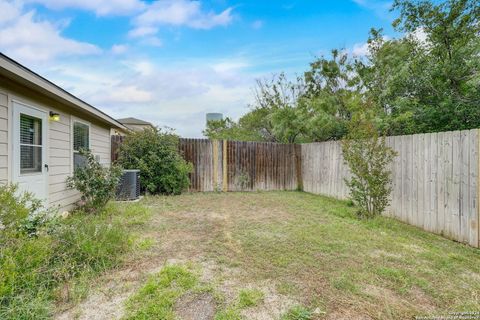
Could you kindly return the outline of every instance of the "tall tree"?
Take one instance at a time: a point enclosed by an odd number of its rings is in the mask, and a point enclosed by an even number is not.
[[[301,98],[299,106],[302,117],[302,121],[305,125],[305,137],[310,141],[322,141],[341,138],[345,135],[348,121],[350,120],[352,111],[354,111],[362,101],[362,89],[361,84],[355,70],[355,65],[348,56],[348,54],[339,50],[332,50],[330,59],[322,57],[310,64],[310,70],[305,73],[305,84],[306,88],[305,93]]]
[[[394,0],[392,10],[399,11],[399,18],[394,21],[394,27],[399,31],[405,32],[409,41],[415,43],[414,50],[410,60],[411,73],[415,80],[415,89],[411,90],[409,98],[416,106],[413,110],[417,132],[424,132],[467,129],[479,127],[480,123],[480,9],[478,0],[449,0],[436,4],[431,1]]]

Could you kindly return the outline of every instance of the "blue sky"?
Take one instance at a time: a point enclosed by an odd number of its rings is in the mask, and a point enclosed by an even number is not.
[[[292,76],[304,72],[315,57],[328,54],[332,48],[343,48],[357,55],[366,55],[365,43],[371,27],[384,28],[386,36],[395,36],[391,26],[393,15],[388,10],[391,3],[380,0],[317,0],[290,1],[216,0],[206,1],[172,0],[145,1],[137,0],[0,0],[0,51],[22,63],[114,117],[132,116],[150,121],[157,125],[174,127],[181,136],[200,137],[205,121],[205,112],[220,112],[235,119],[247,111],[253,99],[252,91],[256,79],[265,78],[283,71]]]

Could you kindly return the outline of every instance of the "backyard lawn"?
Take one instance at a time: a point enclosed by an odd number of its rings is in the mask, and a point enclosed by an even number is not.
[[[388,218],[379,218],[369,221],[361,221],[354,217],[355,209],[346,202],[300,192],[269,192],[265,193],[200,193],[169,197],[147,197],[136,205],[148,207],[153,216],[142,234],[141,249],[144,253],[127,260],[124,267],[101,277],[90,291],[90,295],[76,306],[59,304],[57,317],[66,319],[76,317],[81,319],[110,318],[142,319],[379,319],[404,319],[422,315],[443,315],[461,311],[480,311],[480,250],[451,241]]]

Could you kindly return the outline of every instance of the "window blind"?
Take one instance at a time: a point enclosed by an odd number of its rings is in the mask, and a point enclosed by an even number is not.
[[[22,174],[37,172],[41,172],[42,168],[42,120],[37,118],[22,114],[20,116],[20,170]]]
[[[89,126],[85,124],[77,122],[74,122],[73,143],[73,145],[74,151],[78,151],[81,149],[89,149]]]

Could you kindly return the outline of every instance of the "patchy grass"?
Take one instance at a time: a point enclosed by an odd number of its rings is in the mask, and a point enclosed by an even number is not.
[[[218,193],[188,194],[172,197],[147,197],[140,203],[154,214],[149,223],[142,226],[142,237],[135,241],[137,247],[147,250],[140,258],[130,258],[130,266],[124,274],[143,272],[155,276],[138,276],[132,286],[133,295],[127,300],[125,317],[134,319],[147,318],[167,319],[178,316],[175,304],[184,301],[183,306],[200,306],[202,301],[216,304],[209,319],[222,320],[255,319],[309,320],[326,319],[410,319],[417,315],[444,315],[450,312],[480,310],[480,250],[448,240],[386,217],[380,217],[367,221],[357,220],[354,207],[347,202],[300,192],[255,192],[249,193]],[[194,266],[173,272],[174,276],[161,275],[162,266],[174,264]],[[102,304],[88,304],[90,315],[102,314]],[[112,309],[121,309],[124,299],[119,303],[111,305]],[[185,282],[174,279],[190,279]]]
[[[380,217],[368,221],[358,220],[353,213],[355,209],[347,202],[300,192],[230,193],[188,194],[176,197],[149,197],[143,202],[151,208],[161,229],[162,254],[176,259],[213,261],[227,271],[218,282],[231,287],[233,292],[240,292],[242,283],[249,283],[255,286],[268,281],[274,284],[277,295],[289,297],[307,310],[323,310],[316,318],[360,317],[378,319],[406,319],[416,315],[443,314],[453,311],[480,310],[480,251],[423,231],[390,218]],[[225,309],[217,314],[217,319],[233,319],[242,312],[235,303],[235,293],[231,293],[230,302]]]
[[[234,307],[229,307],[224,310],[219,311],[215,316],[215,320],[242,320],[242,317],[238,308]]]

